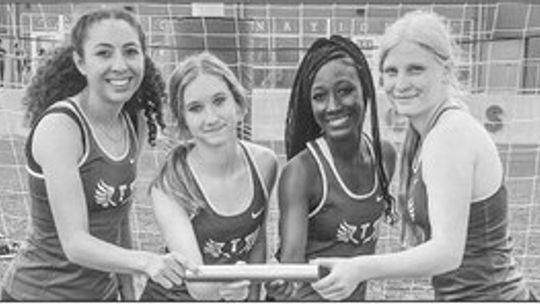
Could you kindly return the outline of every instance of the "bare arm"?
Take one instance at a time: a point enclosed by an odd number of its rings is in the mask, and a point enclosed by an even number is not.
[[[401,252],[379,255],[361,256],[350,259],[321,259],[316,262],[331,269],[330,275],[313,284],[314,288],[326,298],[335,300],[344,298],[361,281],[372,279],[416,277],[437,275],[458,268],[462,261],[465,245],[472,189],[475,160],[474,140],[466,134],[462,134],[456,130],[434,129],[424,144],[422,155],[422,172],[427,189],[429,216],[432,233],[431,239],[420,245]],[[355,268],[359,271],[350,271]]]
[[[306,167],[299,157],[294,159],[285,166],[281,175],[278,185],[278,197],[280,217],[279,218],[280,251],[280,262],[285,263],[305,263],[305,252],[307,241],[308,211],[309,209],[310,190],[313,185],[312,177],[314,176]],[[308,155],[298,155],[305,157]]]
[[[445,130],[434,130],[434,132],[425,143],[422,154],[422,174],[427,189],[429,219],[432,233],[431,239],[420,245],[398,253],[384,255],[371,259],[372,264],[368,268],[376,268],[375,264],[386,266],[374,272],[369,279],[431,276],[456,269],[461,263],[464,252],[472,192],[474,161],[474,149],[461,135],[457,135]]]
[[[152,187],[151,194],[155,217],[169,249],[180,253],[196,264],[200,265],[204,263],[189,216],[186,210],[159,189]],[[208,300],[212,301],[221,299],[219,292],[220,283],[190,282],[186,282],[189,294],[197,300]]]
[[[122,301],[135,301],[135,289],[134,282],[132,274],[119,274],[118,276],[120,284],[120,293]],[[132,238],[130,225],[129,216],[126,216],[122,222],[122,227],[120,231],[119,240],[119,244],[124,248],[128,249],[132,249]]]
[[[255,161],[259,169],[269,197],[273,191],[277,175],[278,165],[275,153],[269,149],[251,144],[245,144],[250,148],[253,153]],[[266,225],[269,214],[269,207],[268,202],[270,198],[268,198],[265,215],[265,221],[261,227],[256,241],[250,253],[249,260],[250,263],[266,263]],[[250,290],[248,300],[249,301],[259,300],[260,294],[260,288],[261,284],[250,284]]]
[[[163,280],[163,284],[169,285],[172,277],[166,278],[162,276],[163,269],[170,267],[165,264],[174,265],[179,272],[181,272],[181,265],[172,257],[166,258],[152,253],[127,249],[101,240],[93,236],[89,233],[87,209],[80,175],[78,169],[78,163],[83,151],[82,141],[78,126],[69,117],[62,114],[50,114],[42,120],[35,131],[32,150],[36,160],[42,167],[52,213],[63,250],[70,261],[86,267],[103,271],[127,274],[141,273],[158,280]]]

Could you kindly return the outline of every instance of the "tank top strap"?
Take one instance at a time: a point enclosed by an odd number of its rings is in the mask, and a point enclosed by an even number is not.
[[[444,102],[436,111],[435,115],[430,119],[427,130],[428,130],[426,134],[430,132],[430,131],[437,123],[444,113],[445,113],[450,110],[457,110],[461,109],[460,107],[454,104],[449,105],[445,105]],[[421,161],[420,156],[422,148],[422,141],[418,142],[418,146],[415,150],[414,156],[413,159],[412,164],[413,172],[417,170]]]
[[[330,149],[326,141],[321,137],[314,142],[318,146],[322,155],[330,169],[330,170],[343,191],[347,194],[350,198],[358,200],[365,199],[375,194],[379,186],[379,182],[376,167],[374,171],[373,182],[373,187],[368,192],[360,194],[355,193],[347,187],[347,186],[340,175],[334,162],[334,159],[330,151]],[[370,155],[370,161],[371,165],[375,166],[376,162],[375,161],[374,151],[372,150],[372,146],[366,138],[367,147]]]
[[[130,155],[137,154],[138,154],[140,145],[139,140],[138,128],[137,127],[138,122],[137,122],[133,120],[137,118],[134,118],[125,111],[123,111],[123,115],[127,126],[128,132],[130,149],[129,153]]]
[[[254,184],[254,190],[257,191],[262,191],[265,200],[269,200],[269,193],[263,178],[253,158],[253,156],[249,150],[242,141],[239,141],[241,147],[243,151],[246,156]]]
[[[72,106],[74,110],[78,115],[80,119],[82,125],[87,135],[86,140],[88,148],[86,149],[89,151],[91,150],[99,155],[114,159],[103,147],[98,141],[91,125],[86,114],[84,114],[79,106],[71,99],[67,99],[67,102]],[[128,144],[127,153],[123,159],[132,158],[138,154],[139,148],[139,139],[136,127],[136,122],[132,118],[126,111],[122,110],[121,115],[127,130],[123,131],[127,133],[128,140]]]
[[[445,113],[449,110],[453,110],[460,109],[460,107],[456,105],[453,104],[449,105],[442,104],[436,111],[435,115],[432,117],[428,125],[428,132],[435,126],[444,113]]]
[[[61,113],[66,115],[72,119],[76,123],[78,127],[80,132],[83,145],[83,155],[85,155],[88,148],[87,137],[86,132],[87,128],[84,124],[84,119],[80,115],[77,109],[69,100],[61,101],[52,105],[40,115],[30,132],[27,139],[25,147],[25,153],[27,157],[27,168],[30,173],[36,175],[42,175],[42,169],[35,159],[32,152],[32,146],[34,134],[37,126],[42,119],[46,116],[50,114],[57,113]]]
[[[323,189],[322,193],[321,198],[314,208],[310,208],[308,215],[308,218],[312,218],[314,216],[322,209],[327,198],[328,192],[328,178],[325,171],[322,159],[324,157],[321,150],[319,146],[316,142],[319,138],[314,141],[305,143],[308,150],[314,159],[316,163],[321,176],[321,180]]]

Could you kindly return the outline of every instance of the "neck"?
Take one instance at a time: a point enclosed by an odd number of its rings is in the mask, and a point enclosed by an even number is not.
[[[441,102],[427,111],[420,114],[416,116],[410,116],[409,119],[413,127],[420,135],[423,140],[433,127],[440,112],[449,105],[449,102],[446,100]]]
[[[236,169],[242,160],[241,156],[241,152],[238,141],[234,140],[229,143],[217,147],[213,147],[198,143],[193,148],[190,153],[190,157],[199,170],[203,170],[207,174],[214,176],[230,176]]]
[[[84,89],[77,97],[81,106],[85,111],[88,117],[95,123],[105,126],[109,127],[115,124],[120,121],[120,115],[122,108],[124,104],[117,104],[100,101],[98,97],[88,91],[88,89]]]
[[[361,148],[361,134],[355,134],[347,138],[332,139],[325,137],[329,148],[333,156],[341,159],[348,160],[354,159],[354,158],[359,156],[358,152]]]

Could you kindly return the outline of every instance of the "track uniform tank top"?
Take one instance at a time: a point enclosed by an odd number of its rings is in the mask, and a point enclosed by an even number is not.
[[[233,264],[239,261],[247,261],[250,253],[259,234],[265,233],[262,229],[265,217],[267,203],[269,196],[263,179],[248,149],[240,143],[246,157],[254,188],[253,197],[247,208],[239,214],[228,216],[217,213],[204,195],[199,182],[191,170],[188,171],[189,178],[196,187],[196,191],[208,204],[208,208],[201,209],[191,220],[200,251],[202,255],[204,264]],[[166,289],[149,279],[140,300],[145,301],[196,301],[190,296],[185,284]],[[241,191],[241,189],[231,189],[231,191]]]
[[[115,300],[118,286],[116,276],[109,273],[84,267],[69,261],[62,248],[47,196],[47,191],[42,171],[32,155],[32,144],[35,127],[30,133],[26,145],[27,168],[30,197],[30,210],[31,224],[29,233],[18,254],[9,267],[4,277],[4,290],[12,297],[18,300],[33,301],[42,301]],[[79,172],[81,177],[88,214],[88,222],[90,234],[104,241],[114,244],[118,242],[121,229],[120,224],[128,215],[132,201],[133,186],[136,174],[136,162],[138,151],[137,135],[134,127],[127,114],[123,113],[128,141],[127,149],[121,157],[115,158],[103,150],[84,114],[72,100],[57,103],[43,114],[40,119],[52,113],[62,113],[72,118],[80,128],[84,144],[84,154],[79,163]]]
[[[323,137],[307,144],[308,151],[315,160],[322,182],[323,190],[321,200],[309,214],[306,253],[306,261],[319,257],[351,257],[368,254],[374,254],[377,240],[379,235],[379,227],[384,211],[384,203],[382,199],[382,191],[378,182],[373,149],[371,141],[367,136],[363,135],[363,142],[367,144],[371,157],[372,168],[367,175],[369,179],[373,180],[373,188],[366,193],[358,194],[352,192],[342,180],[335,166],[334,161],[327,144]],[[314,290],[309,283],[301,283],[294,301],[320,301],[325,300]],[[362,282],[346,301],[359,301],[365,299],[366,283]]]
[[[466,242],[462,264],[455,270],[432,277],[432,283],[437,301],[515,301],[528,300],[529,292],[515,261],[512,256],[512,244],[508,222],[508,201],[506,188],[504,182],[497,191],[489,197],[471,204],[468,222]],[[422,178],[422,164],[420,159],[413,168],[408,194],[407,207],[407,215],[418,229],[423,232],[425,241],[431,238],[431,230],[428,214],[428,201],[425,183]],[[438,117],[442,116],[443,110]]]

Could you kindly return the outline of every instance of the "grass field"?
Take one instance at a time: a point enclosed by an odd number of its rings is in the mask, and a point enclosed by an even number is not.
[[[515,246],[515,255],[531,287],[540,295],[540,201],[540,180],[538,174],[540,170],[539,147],[532,145],[516,145],[508,146],[500,145],[499,148],[503,162],[506,166],[506,176],[510,191],[510,205],[511,225]],[[24,137],[18,134],[8,122],[15,113],[2,108],[0,103],[0,233],[12,239],[19,240],[24,239],[28,222],[28,215],[25,163],[23,149]],[[161,250],[163,243],[153,218],[149,200],[146,194],[146,185],[153,176],[164,154],[163,149],[159,148],[145,151],[140,159],[136,198],[131,219],[134,230],[135,247],[157,252]],[[413,280],[392,280],[369,282],[368,300],[429,300],[433,298],[428,278]],[[378,252],[389,252],[398,251],[398,228],[390,228],[384,225],[378,247]],[[268,231],[270,252],[275,248],[277,231],[276,225],[278,214],[275,201],[272,201]],[[259,143],[272,147],[278,154],[283,154],[283,145],[279,142],[263,141]],[[0,261],[0,275],[3,274],[9,262],[9,258]],[[144,283],[142,277],[138,282],[139,288]],[[279,162],[285,163],[282,157]]]

